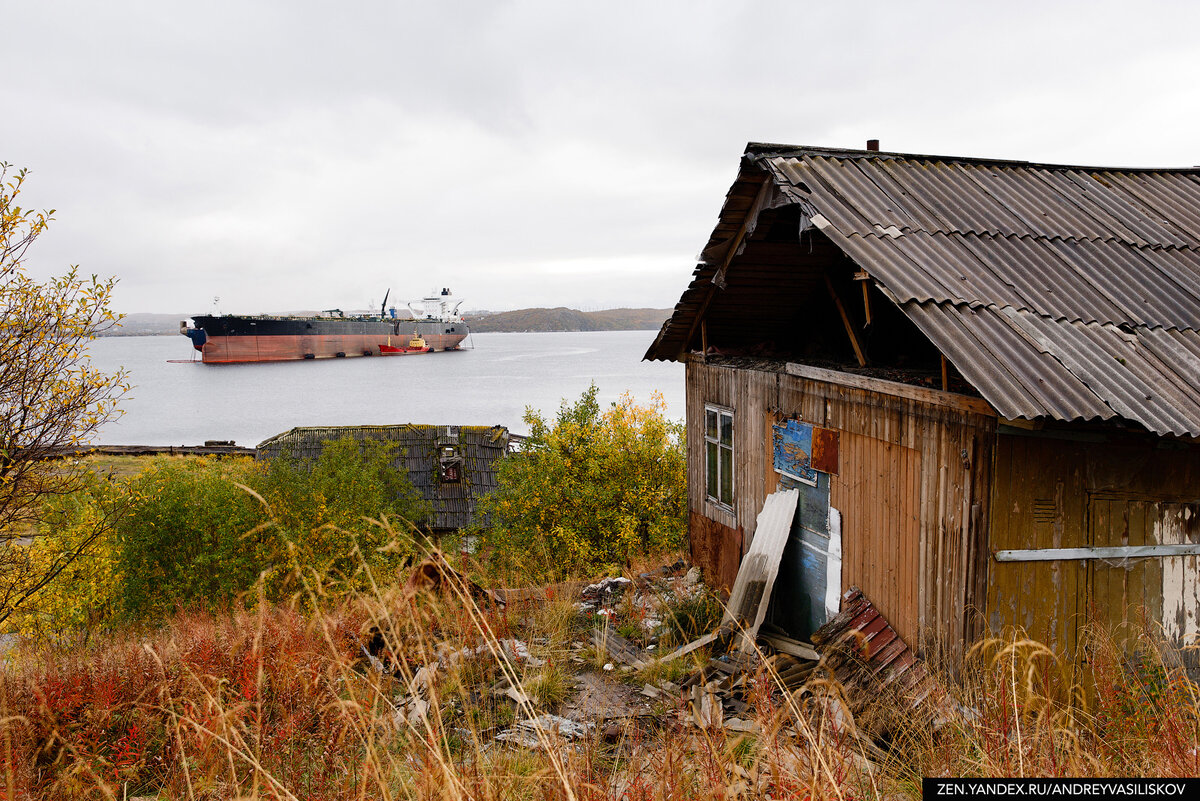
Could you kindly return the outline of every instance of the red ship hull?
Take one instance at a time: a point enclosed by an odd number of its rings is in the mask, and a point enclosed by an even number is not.
[[[414,353],[423,353],[430,352],[431,348],[427,347],[396,347],[389,345],[380,345],[379,348],[381,355],[400,355]]]
[[[347,358],[365,356],[392,355],[456,349],[464,337],[457,335],[437,335],[426,337],[426,348],[412,349],[391,345],[387,338],[374,335],[277,335],[273,336],[221,336],[209,337],[201,349],[203,363],[230,363],[284,361],[312,359]],[[406,341],[409,337],[393,337],[392,342]]]

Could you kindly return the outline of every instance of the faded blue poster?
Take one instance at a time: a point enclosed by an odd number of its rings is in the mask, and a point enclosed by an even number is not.
[[[815,486],[817,479],[817,473],[811,466],[813,425],[796,420],[788,420],[773,426],[774,469],[782,474]]]

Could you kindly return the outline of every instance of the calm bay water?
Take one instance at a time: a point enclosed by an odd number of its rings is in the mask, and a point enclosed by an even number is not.
[[[656,331],[610,332],[472,334],[463,351],[404,356],[232,365],[168,362],[172,359],[189,359],[194,351],[183,336],[101,338],[91,343],[92,362],[102,370],[128,369],[133,388],[122,405],[124,416],[103,428],[94,443],[117,445],[196,445],[212,438],[250,446],[295,426],[424,423],[460,425],[504,425],[517,434],[528,432],[521,418],[527,405],[551,418],[564,398],[573,401],[594,381],[604,405],[628,391],[645,404],[653,391],[663,392],[671,418],[684,418],[684,378],[681,364],[640,361]]]

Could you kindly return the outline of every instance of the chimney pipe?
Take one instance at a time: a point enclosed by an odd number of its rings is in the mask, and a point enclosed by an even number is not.
[[[880,148],[880,143],[878,139],[867,139],[866,150],[871,151],[878,152]]]

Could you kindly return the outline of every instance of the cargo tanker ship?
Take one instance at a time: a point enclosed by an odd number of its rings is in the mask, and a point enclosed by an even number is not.
[[[387,309],[387,294],[379,315],[347,315],[338,310],[325,311],[316,316],[289,316],[199,315],[192,318],[194,326],[181,321],[180,332],[189,338],[205,363],[259,362],[423,353],[434,351],[456,350],[469,333],[469,327],[458,312],[462,300],[455,300],[447,288],[408,305],[412,319],[398,317],[395,308]]]

